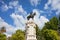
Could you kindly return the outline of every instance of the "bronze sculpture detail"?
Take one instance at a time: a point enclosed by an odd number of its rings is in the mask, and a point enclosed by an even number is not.
[[[31,17],[33,19],[36,14],[37,13],[33,13],[31,12],[29,16],[27,16],[28,21]]]

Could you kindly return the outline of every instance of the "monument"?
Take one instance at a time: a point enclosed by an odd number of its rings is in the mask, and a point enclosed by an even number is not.
[[[37,13],[32,13],[28,16],[27,17],[26,28],[26,40],[37,40],[36,37],[36,24],[34,23],[34,19],[33,19],[36,14]]]

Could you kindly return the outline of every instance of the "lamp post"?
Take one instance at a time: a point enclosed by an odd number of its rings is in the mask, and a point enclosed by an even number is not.
[[[6,28],[3,26],[0,31],[2,33],[6,32]]]

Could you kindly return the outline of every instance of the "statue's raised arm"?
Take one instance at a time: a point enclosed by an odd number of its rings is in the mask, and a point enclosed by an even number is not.
[[[28,21],[31,17],[33,19],[36,14],[37,13],[33,13],[31,12],[29,16],[27,16]]]

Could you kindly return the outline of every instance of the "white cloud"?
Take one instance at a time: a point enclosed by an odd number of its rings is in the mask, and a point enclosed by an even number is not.
[[[7,11],[9,9],[7,5],[5,4],[1,6],[2,11]]]
[[[27,12],[23,9],[22,5],[20,5],[15,8],[15,13],[25,16],[27,15]]]
[[[48,0],[48,1],[45,5],[44,9],[48,9],[49,8],[48,5],[50,5],[52,1],[53,0]]]
[[[2,0],[0,0],[0,2],[2,5],[0,7],[2,12],[3,11],[7,11],[9,8],[7,4]]]
[[[58,10],[56,13],[57,14],[59,14],[60,13],[59,11],[60,11],[60,0],[48,0],[48,2],[46,3],[44,8],[47,9],[49,9],[49,5],[51,5],[51,9],[54,10]],[[59,12],[59,13],[58,13],[58,12]]]
[[[14,12],[10,15],[14,21],[14,25],[18,28],[16,29],[20,29],[24,30],[25,28],[25,24],[27,12],[23,9],[22,5],[17,4],[19,5],[14,7],[16,8],[15,9]]]
[[[52,8],[56,10],[60,10],[60,0],[53,0],[52,3]]]
[[[30,0],[31,5],[36,6],[41,3],[39,2],[42,0]]]
[[[3,0],[0,0],[0,3],[5,4]]]
[[[24,30],[25,28],[26,19],[22,17],[24,16],[12,13],[12,15],[10,15],[14,21],[14,25],[18,28]]]
[[[35,9],[32,11],[37,13],[36,14],[34,18],[34,22],[38,25],[41,30],[45,24],[45,23],[49,21],[46,17],[42,16],[40,16],[40,11],[36,9]],[[38,22],[38,23],[37,24],[37,22]]]
[[[27,17],[26,15],[24,19],[23,15],[20,15],[13,13],[10,15],[14,21],[14,25],[18,28],[19,28],[23,30],[25,29],[25,24],[27,20],[26,17]],[[33,12],[33,13],[36,12],[36,14],[34,18],[34,22],[42,29],[45,23],[49,21],[46,17],[42,16],[40,16],[40,11],[38,9],[34,9]],[[28,13],[28,15],[29,15],[29,14]],[[38,23],[37,24],[37,22],[38,22]]]
[[[1,5],[2,11],[7,11],[8,9],[12,9],[18,7],[19,6],[19,2],[16,0],[17,1],[13,1],[9,2],[9,5],[8,5],[2,1],[1,0],[2,3],[2,7]]]
[[[40,19],[40,24],[39,25],[41,29],[44,27],[45,23],[49,22],[49,21],[45,16],[41,16]]]
[[[0,28],[4,26],[6,29],[6,33],[4,33],[8,36],[6,37],[11,36],[11,34],[15,32],[16,28],[15,30],[14,26],[10,25],[7,23],[0,17]]]
[[[19,2],[16,0],[17,1],[13,1],[9,2],[9,8],[13,9],[14,8],[15,8],[19,6]]]
[[[13,7],[11,6],[15,7],[18,6],[19,2],[17,1],[11,1],[10,3],[9,1],[9,6]]]
[[[14,8],[14,13],[21,15],[26,16],[27,13],[23,8],[21,4],[20,6],[18,1],[12,1],[10,2],[9,3],[9,8]]]
[[[60,15],[60,10],[59,10],[55,13],[58,15]]]

